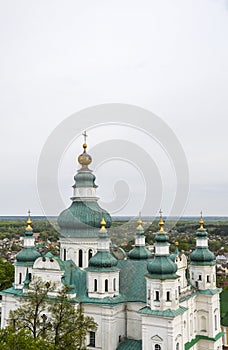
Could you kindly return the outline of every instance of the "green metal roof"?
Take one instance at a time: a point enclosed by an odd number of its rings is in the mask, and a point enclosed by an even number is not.
[[[171,317],[173,318],[184,313],[184,312],[188,310],[188,309],[182,306],[179,307],[179,308],[175,310],[169,309],[163,311],[153,310],[152,311],[150,307],[145,307],[139,310],[138,312],[142,314],[152,315],[166,317]]]
[[[89,304],[110,305],[108,306],[110,306],[118,304],[121,304],[125,302],[125,298],[120,294],[117,296],[112,297],[98,298],[89,298],[89,297],[85,295],[78,298],[77,299],[78,301]]]
[[[11,287],[5,290],[0,291],[0,295],[6,294],[10,294],[15,296],[16,297],[21,297],[22,295],[23,290],[21,289],[15,289],[14,286]]]
[[[132,259],[147,259],[151,257],[152,255],[150,251],[144,246],[135,246],[128,254],[129,258]]]
[[[96,200],[92,201],[77,201],[73,202],[69,208],[65,210],[59,215],[58,219],[58,223],[60,227],[62,237],[97,237],[98,235],[97,229],[101,228],[100,227],[100,222],[103,214],[106,222],[106,226],[108,229],[111,225],[112,221],[110,214],[108,213],[99,206]]]
[[[140,302],[146,302],[146,280],[144,276],[147,272],[147,260],[142,259],[140,260],[134,260],[128,259],[130,260],[119,260],[117,266],[120,270],[120,291],[125,297],[127,301]]]
[[[196,247],[196,248],[190,255],[191,264],[194,265],[202,264],[206,265],[210,265],[214,264],[215,256],[207,247]]]
[[[168,243],[168,235],[164,234],[166,233],[161,233],[159,232],[156,234],[155,241],[159,243],[160,246],[160,243]]]
[[[17,263],[18,262],[34,262],[37,258],[41,256],[39,252],[33,247],[24,247],[16,256]]]
[[[96,183],[95,182],[96,178],[94,174],[89,170],[79,170],[77,174],[74,176],[75,184],[74,183],[73,187],[81,188],[79,187],[91,187],[95,188],[98,186],[94,184]]]
[[[169,255],[163,256],[165,255],[161,256],[156,256],[153,260],[148,262],[148,271],[151,278],[166,279],[166,276],[170,276],[167,278],[177,278],[176,272],[177,270],[177,265],[171,260]]]
[[[128,339],[126,340],[122,343],[121,342],[117,348],[117,350],[142,350],[142,342],[143,341],[139,340]]]
[[[174,262],[175,262],[177,255],[178,257],[179,252],[178,247],[176,247],[174,253],[172,254],[170,254],[170,259]]]
[[[185,350],[188,350],[194,346],[198,341],[203,340],[212,341],[214,342],[221,338],[223,336],[224,332],[220,332],[213,338],[211,338],[206,336],[198,335],[193,339],[189,342],[185,344]]]
[[[197,294],[201,294],[212,295],[216,294],[222,290],[219,288],[215,288],[217,289],[212,289],[214,290],[210,289],[202,290],[197,291]]]
[[[100,268],[112,268],[117,265],[118,262],[116,258],[108,251],[98,251],[89,261],[89,266],[88,270],[91,271],[95,269],[96,269],[98,272]]]
[[[191,265],[210,265],[208,266],[214,265],[215,256],[208,248],[208,247],[197,246],[195,250],[190,254],[190,260]],[[203,240],[207,239],[208,235],[207,230],[202,227],[201,228],[197,230],[196,234],[197,240],[201,241],[203,238]]]

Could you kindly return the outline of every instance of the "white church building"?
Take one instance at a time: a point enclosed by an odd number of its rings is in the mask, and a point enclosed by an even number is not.
[[[18,307],[20,299],[33,278],[39,276],[46,281],[54,281],[58,290],[64,283],[72,287],[71,300],[75,300],[75,306],[82,305],[87,316],[92,316],[98,325],[97,331],[89,334],[87,340],[87,349],[113,350],[222,350],[222,341],[223,333],[220,326],[220,305],[219,298],[220,290],[216,286],[215,256],[208,248],[208,235],[201,216],[199,228],[196,233],[196,247],[190,256],[190,263],[188,267],[186,256],[179,253],[177,247],[174,254],[170,254],[169,249],[168,236],[165,232],[163,218],[160,212],[159,230],[155,237],[155,254],[153,258],[145,246],[145,238],[141,217],[136,230],[135,246],[128,254],[127,259],[119,260],[110,252],[110,240],[108,234],[108,230],[112,222],[110,215],[99,206],[96,194],[95,176],[88,167],[93,160],[87,152],[87,145],[83,144],[84,152],[77,158],[81,166],[74,178],[72,204],[58,216],[58,223],[61,231],[60,238],[60,258],[48,253],[43,256],[36,250],[30,218],[25,232],[23,249],[16,255],[15,272],[15,280],[12,287],[1,292],[2,296],[2,327],[6,326],[10,311]]]

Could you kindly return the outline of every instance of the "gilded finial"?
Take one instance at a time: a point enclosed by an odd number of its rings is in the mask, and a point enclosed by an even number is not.
[[[204,226],[202,225],[204,225],[204,221],[202,215],[202,210],[200,213],[200,218],[199,223],[200,225],[199,230],[204,230]]]
[[[31,214],[30,210],[28,210],[28,214],[27,225],[26,229],[27,231],[31,231],[32,229],[31,225],[32,221],[31,222],[30,212]]]
[[[175,243],[176,248],[177,247],[179,246],[179,242],[177,240]]]
[[[143,230],[142,223],[141,212],[139,212],[139,218],[137,222],[138,226],[137,225],[137,230],[141,230],[139,231]]]
[[[106,222],[104,218],[104,214],[102,212],[102,218],[100,223],[101,227],[99,232],[102,233],[106,233],[107,232],[106,227]]]
[[[86,152],[87,145],[86,140],[88,136],[85,130],[84,133],[81,134],[84,136],[84,145],[83,143],[84,152]]]
[[[159,232],[162,233],[164,232],[164,223],[162,215],[162,211],[160,208],[159,215],[160,213],[159,227],[160,227]]]

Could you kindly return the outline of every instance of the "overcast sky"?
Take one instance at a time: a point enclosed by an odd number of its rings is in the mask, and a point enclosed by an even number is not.
[[[39,155],[46,140],[56,126],[73,113],[83,108],[104,103],[115,102],[133,104],[148,109],[164,120],[175,133],[182,145],[188,160],[190,176],[190,194],[184,215],[197,215],[202,208],[205,215],[227,215],[228,201],[228,118],[228,1],[223,0],[179,1],[162,0],[136,1],[94,1],[8,0],[0,2],[0,99],[1,130],[0,162],[1,166],[0,199],[0,215],[24,215],[29,207],[34,215],[44,215],[37,194],[36,175]],[[77,142],[75,149],[69,149],[72,159],[65,160],[66,164],[74,163],[70,169],[60,170],[62,191],[67,196],[66,203],[70,204],[71,187],[76,167],[76,156],[82,151]],[[100,191],[99,195],[106,198],[110,185],[102,174],[97,174]],[[139,209],[132,204],[130,208],[120,210],[119,214],[134,214]],[[165,198],[162,206],[166,209]]]

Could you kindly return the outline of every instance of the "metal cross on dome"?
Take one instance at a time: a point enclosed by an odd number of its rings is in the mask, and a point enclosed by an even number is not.
[[[86,132],[85,130],[84,133],[81,134],[84,136],[84,142],[86,145],[86,139],[88,136]]]

